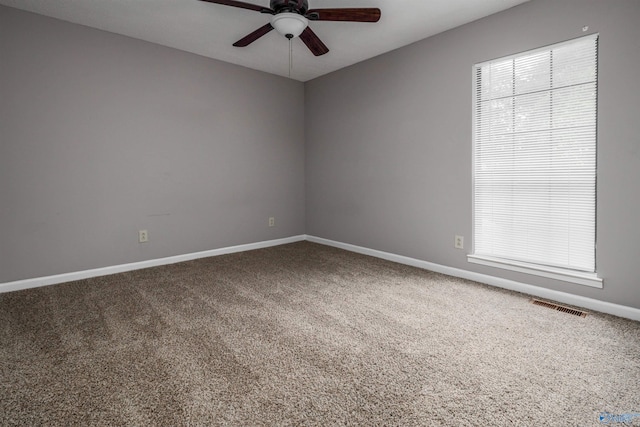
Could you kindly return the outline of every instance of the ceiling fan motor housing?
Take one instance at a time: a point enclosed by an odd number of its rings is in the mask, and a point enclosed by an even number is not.
[[[308,0],[270,0],[270,8],[277,14],[283,12],[290,12],[305,15],[308,10]]]

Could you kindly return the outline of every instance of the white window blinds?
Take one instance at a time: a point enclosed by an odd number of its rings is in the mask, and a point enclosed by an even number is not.
[[[474,254],[495,258],[586,272],[595,272],[596,133],[597,91],[597,34],[528,52],[475,65],[474,112]]]

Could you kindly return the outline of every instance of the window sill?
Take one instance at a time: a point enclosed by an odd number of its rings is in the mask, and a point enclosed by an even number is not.
[[[597,277],[596,273],[581,272],[550,267],[544,267],[523,262],[507,260],[488,256],[470,254],[467,256],[468,262],[534,275],[596,288],[603,288],[603,279]]]

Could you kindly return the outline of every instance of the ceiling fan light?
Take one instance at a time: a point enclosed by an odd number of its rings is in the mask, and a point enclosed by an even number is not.
[[[271,24],[276,30],[280,34],[288,38],[294,38],[299,36],[306,28],[308,24],[308,20],[303,16],[296,13],[284,12],[283,13],[279,13],[273,16],[271,20]]]

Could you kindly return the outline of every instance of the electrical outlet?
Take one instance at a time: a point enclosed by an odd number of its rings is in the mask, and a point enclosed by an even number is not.
[[[139,230],[139,243],[143,243],[148,242],[148,231],[146,230]]]
[[[273,217],[269,217],[268,222],[269,227],[274,227],[275,225],[275,218]]]
[[[464,247],[464,237],[462,236],[457,235],[455,236],[454,247],[457,249],[463,249]]]

